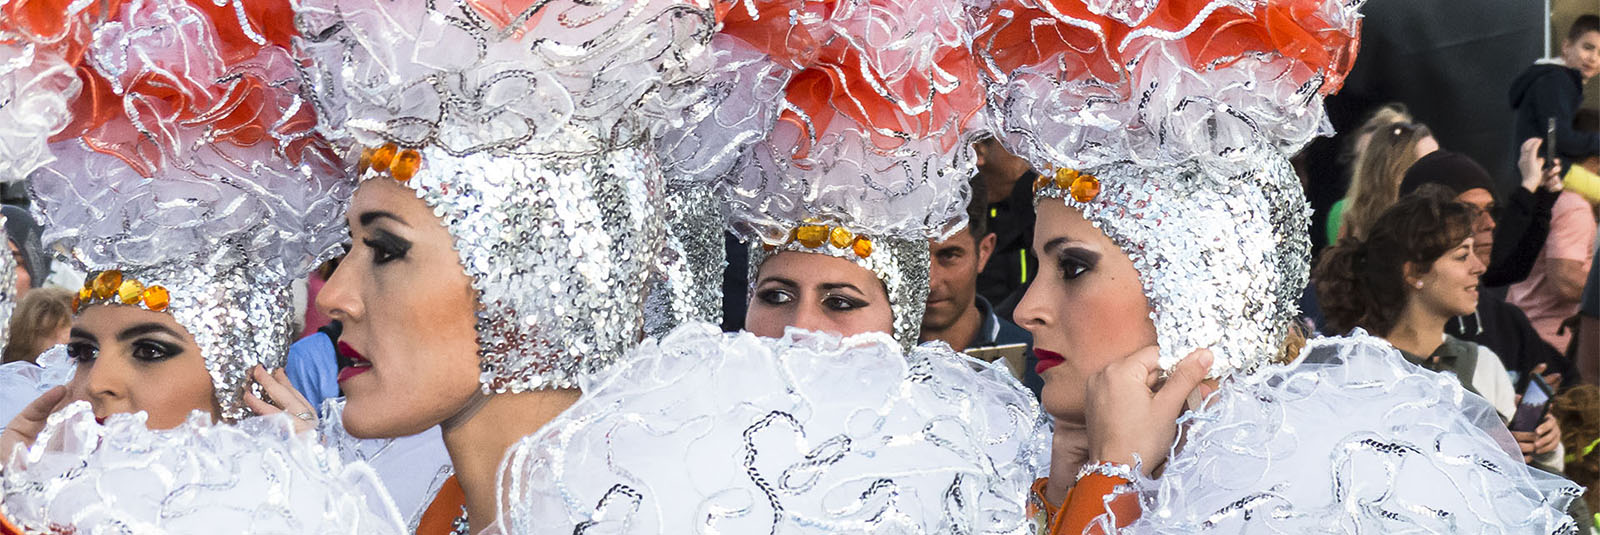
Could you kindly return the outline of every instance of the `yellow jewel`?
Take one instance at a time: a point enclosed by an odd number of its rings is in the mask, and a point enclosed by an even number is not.
[[[821,246],[827,238],[828,234],[828,227],[824,225],[803,225],[796,228],[795,233],[795,239],[807,248],[816,248]]]
[[[1054,181],[1055,187],[1061,189],[1069,189],[1074,180],[1078,178],[1080,174],[1077,170],[1068,168],[1061,168],[1056,170]]]
[[[142,297],[145,288],[143,284],[135,280],[129,279],[123,281],[119,288],[117,297],[121,303],[129,305],[138,303]]]
[[[169,305],[169,293],[163,286],[156,285],[146,288],[143,294],[143,301],[146,308],[153,311],[163,311]]]
[[[829,234],[829,243],[836,248],[845,248],[850,246],[854,237],[852,233],[842,227],[834,227]]]
[[[114,295],[122,282],[122,273],[118,270],[107,270],[96,275],[92,281],[93,296],[98,299],[108,299]]]
[[[1101,186],[1099,180],[1093,175],[1084,174],[1079,176],[1071,183],[1070,190],[1071,197],[1079,202],[1088,202],[1097,197],[1101,190]]]

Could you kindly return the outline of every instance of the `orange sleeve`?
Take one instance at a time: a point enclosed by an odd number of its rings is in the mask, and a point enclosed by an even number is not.
[[[1106,497],[1112,494],[1117,486],[1128,484],[1128,480],[1118,477],[1094,473],[1090,473],[1079,479],[1054,517],[1048,533],[1052,535],[1080,535],[1099,517],[1108,512],[1115,512],[1118,527],[1125,527],[1140,516],[1140,510],[1136,499],[1131,496],[1124,496],[1107,505],[1105,501]],[[1089,533],[1097,535],[1104,535],[1097,529]]]
[[[0,535],[23,535],[23,532],[2,515],[0,515]]]
[[[465,504],[464,493],[455,476],[453,475],[446,480],[425,511],[418,525],[417,535],[448,535],[454,532],[454,521],[461,516]]]

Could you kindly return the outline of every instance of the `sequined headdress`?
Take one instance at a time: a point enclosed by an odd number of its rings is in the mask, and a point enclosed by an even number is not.
[[[1009,149],[1044,171],[1036,187],[1036,202],[1066,202],[1118,244],[1134,261],[1153,311],[1163,367],[1169,368],[1194,348],[1212,348],[1217,355],[1211,376],[1250,371],[1278,353],[1309,275],[1309,209],[1288,158],[1318,134],[1328,132],[1321,98],[1340,87],[1357,49],[1360,0],[1153,0],[1136,2],[1093,0],[967,0],[993,128]]]
[[[652,142],[679,105],[678,88],[693,85],[713,23],[711,9],[681,0],[518,1],[302,0],[296,4],[301,46],[309,58],[306,74],[328,135],[364,148],[355,170],[360,180],[398,180],[414,190],[444,222],[479,296],[480,383],[486,393],[574,387],[578,376],[598,370],[629,348],[639,337],[646,282],[661,245],[663,180]]]
[[[238,2],[139,0],[130,2],[74,3],[74,10],[51,21],[69,36],[50,46],[36,42],[37,59],[61,58],[71,67],[73,92],[41,85],[30,98],[73,113],[47,149],[52,160],[30,176],[30,192],[45,232],[43,241],[90,276],[74,303],[76,311],[99,305],[135,306],[168,313],[193,336],[205,359],[223,417],[236,420],[248,413],[240,398],[250,366],[280,367],[292,336],[290,283],[339,250],[344,235],[342,213],[351,187],[339,177],[333,152],[311,132],[315,118],[297,95],[298,74],[287,48],[292,35],[282,27],[291,19],[287,2]]]
[[[720,100],[708,118],[680,133],[695,153],[672,153],[676,165],[721,177],[730,231],[752,243],[752,280],[762,261],[779,251],[799,251],[845,258],[875,273],[886,286],[895,318],[894,336],[907,346],[917,342],[928,286],[928,239],[943,239],[963,227],[974,160],[964,129],[981,104],[981,92],[963,31],[958,3],[941,1],[882,1],[823,3],[776,0],[731,3],[714,43],[718,69],[711,87]]]

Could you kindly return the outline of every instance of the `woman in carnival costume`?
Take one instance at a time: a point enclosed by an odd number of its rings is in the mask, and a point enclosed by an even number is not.
[[[751,333],[723,334],[707,324],[689,325],[641,346],[605,373],[587,380],[580,401],[540,431],[520,442],[501,466],[501,531],[598,531],[625,533],[1029,533],[1025,489],[1042,468],[1046,434],[1034,399],[1004,370],[961,356],[940,343],[914,347],[926,284],[928,238],[962,225],[966,172],[960,128],[977,103],[955,4],[940,2],[878,2],[823,4],[781,1],[719,4],[723,25],[712,41],[714,112],[670,134],[663,153],[684,167],[716,173],[728,199],[732,231],[763,241],[753,258],[757,301],[769,290],[779,297],[751,307]],[[830,322],[757,321],[764,307],[818,307],[830,299],[799,280],[847,279],[865,305]]]
[[[715,16],[709,6],[675,0],[608,0],[597,2],[470,2],[302,0],[295,5],[306,80],[324,132],[355,153],[357,186],[348,214],[353,248],[318,296],[318,307],[344,326],[338,351],[353,364],[340,372],[344,430],[361,438],[399,437],[439,425],[455,472],[422,521],[421,531],[480,532],[497,518],[495,472],[510,445],[538,429],[577,399],[580,376],[597,373],[637,343],[641,335],[644,295],[662,244],[664,183],[654,146],[660,132],[695,94]]]
[[[1455,380],[1411,367],[1380,341],[1364,335],[1315,341],[1302,353],[1289,330],[1309,268],[1308,210],[1288,157],[1326,127],[1320,98],[1337,89],[1355,56],[1360,2],[1288,1],[1034,2],[968,2],[975,29],[974,51],[988,86],[992,125],[1011,150],[1047,171],[1037,185],[1038,220],[1035,235],[1043,269],[1016,311],[1019,323],[1033,332],[1046,383],[1042,404],[1058,421],[1050,477],[1036,484],[1036,504],[1050,533],[1108,532],[1137,519],[1133,532],[1239,531],[1250,528],[1302,532],[1483,527],[1559,529],[1566,487],[1530,472],[1506,451],[1511,439],[1479,398],[1464,394]],[[1171,462],[1162,463],[1180,430],[1175,420],[1185,404],[1191,408]],[[1443,480],[1464,487],[1460,493],[1437,492]],[[1160,480],[1146,477],[1161,466]]]
[[[56,126],[30,143],[51,139],[30,178],[30,194],[47,232],[43,240],[91,275],[77,296],[68,354],[77,365],[70,387],[55,387],[6,427],[0,512],[17,533],[97,532],[106,529],[179,533],[210,532],[224,526],[235,532],[400,533],[403,529],[378,479],[364,463],[345,464],[306,430],[315,424],[314,408],[267,369],[277,368],[286,353],[292,315],[289,284],[339,249],[340,219],[350,188],[326,143],[311,132],[316,119],[296,94],[297,71],[287,48],[292,37],[281,25],[291,15],[287,2],[230,3],[153,1],[8,5],[5,37],[28,67],[6,73],[34,106],[35,119]],[[69,396],[82,399],[54,412]]]

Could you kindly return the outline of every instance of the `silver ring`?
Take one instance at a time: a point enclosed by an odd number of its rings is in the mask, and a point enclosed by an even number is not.
[[[299,412],[301,413],[294,414],[294,416],[304,421],[313,421],[315,418],[314,414],[310,412]]]

